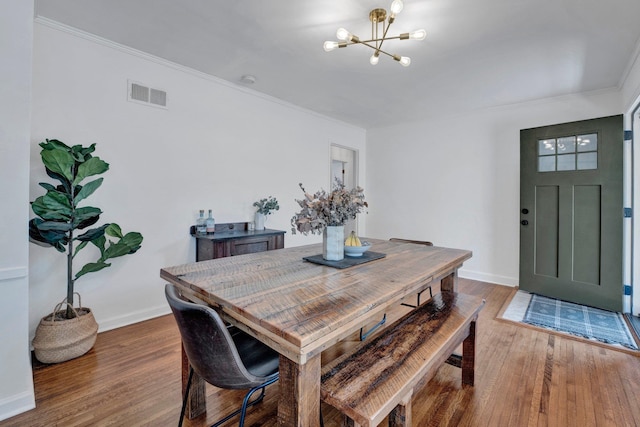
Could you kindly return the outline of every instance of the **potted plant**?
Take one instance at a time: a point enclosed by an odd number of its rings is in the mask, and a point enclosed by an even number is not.
[[[123,234],[118,224],[110,223],[91,228],[99,221],[102,211],[98,207],[79,206],[81,202],[94,193],[102,185],[103,177],[85,183],[86,179],[106,172],[110,165],[92,154],[95,150],[95,144],[85,147],[78,145],[70,147],[58,140],[47,140],[39,144],[42,149],[40,155],[48,176],[60,182],[56,186],[45,182],[38,184],[47,191],[30,204],[36,217],[29,221],[29,231],[30,241],[39,245],[53,248],[62,253],[66,253],[67,279],[66,298],[55,308],[54,312],[42,319],[37,329],[33,344],[37,360],[46,363],[55,363],[77,357],[89,351],[95,342],[97,325],[90,309],[82,306],[78,309],[73,308],[75,281],[86,274],[99,271],[111,265],[108,260],[136,252],[141,246],[143,238],[137,231]],[[78,270],[74,269],[74,257],[90,243],[100,251],[97,260],[87,263]],[[84,336],[76,337],[78,342],[70,342],[68,335],[74,335],[74,331]]]
[[[323,258],[327,260],[338,261],[344,258],[344,223],[351,219],[355,219],[357,214],[369,205],[364,199],[364,190],[360,187],[356,187],[350,190],[346,189],[342,181],[336,179],[333,192],[329,193],[322,189],[312,195],[307,193],[301,182],[299,185],[305,196],[303,200],[296,200],[302,210],[295,214],[291,220],[293,235],[298,231],[305,235],[310,234],[323,234]]]
[[[279,210],[279,206],[278,202],[276,198],[271,196],[267,197],[253,203],[253,206],[258,208],[255,214],[255,230],[264,230],[264,224],[268,216],[275,210]]]

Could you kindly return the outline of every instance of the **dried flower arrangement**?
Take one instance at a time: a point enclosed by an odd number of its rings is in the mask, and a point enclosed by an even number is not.
[[[292,217],[291,222],[293,235],[298,231],[305,235],[309,233],[314,234],[321,234],[326,226],[339,226],[351,219],[355,219],[357,214],[363,211],[369,205],[364,199],[364,190],[360,187],[356,187],[350,190],[346,190],[344,184],[337,178],[334,189],[330,194],[322,189],[311,195],[307,193],[301,182],[299,185],[305,196],[303,200],[296,200],[302,209]]]
[[[278,202],[276,198],[268,195],[268,198],[263,198],[258,201],[253,203],[253,207],[257,207],[257,212],[264,215],[270,215],[272,210],[279,210],[279,206]]]

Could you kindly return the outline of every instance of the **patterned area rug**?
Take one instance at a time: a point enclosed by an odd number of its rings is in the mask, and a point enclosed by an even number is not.
[[[639,350],[622,314],[544,297],[522,291],[518,291],[505,311],[502,317],[505,319],[524,323],[569,334],[576,336],[609,344],[620,345],[633,350]]]

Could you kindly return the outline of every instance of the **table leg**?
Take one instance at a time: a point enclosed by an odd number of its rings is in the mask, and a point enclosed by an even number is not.
[[[474,386],[475,359],[475,346],[476,324],[475,320],[471,322],[469,329],[469,335],[463,342],[462,371],[462,383],[467,385]]]
[[[279,364],[280,376],[279,382],[280,396],[278,407],[278,426],[319,427],[320,423],[320,392],[321,358],[319,354],[307,360],[306,364],[300,365],[281,355]]]
[[[457,292],[458,284],[458,279],[457,270],[455,270],[450,274],[442,278],[441,281],[441,292]]]
[[[205,382],[198,374],[194,372],[190,389],[189,399],[187,405],[186,412],[186,416],[188,419],[192,419],[206,412],[206,405]],[[190,367],[188,358],[184,350],[184,348],[181,344],[182,350],[182,396],[184,396],[188,379]]]

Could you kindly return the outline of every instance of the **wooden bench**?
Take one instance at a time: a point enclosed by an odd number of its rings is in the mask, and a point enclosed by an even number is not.
[[[473,386],[474,380],[475,336],[475,325],[478,314],[485,302],[480,298],[453,292],[442,292],[434,297],[385,329],[371,340],[363,343],[355,352],[341,356],[322,368],[321,399],[345,414],[343,426],[376,426],[389,414],[389,426],[411,426],[411,400],[414,389],[427,383],[462,342],[463,346],[462,364],[462,383]]]

